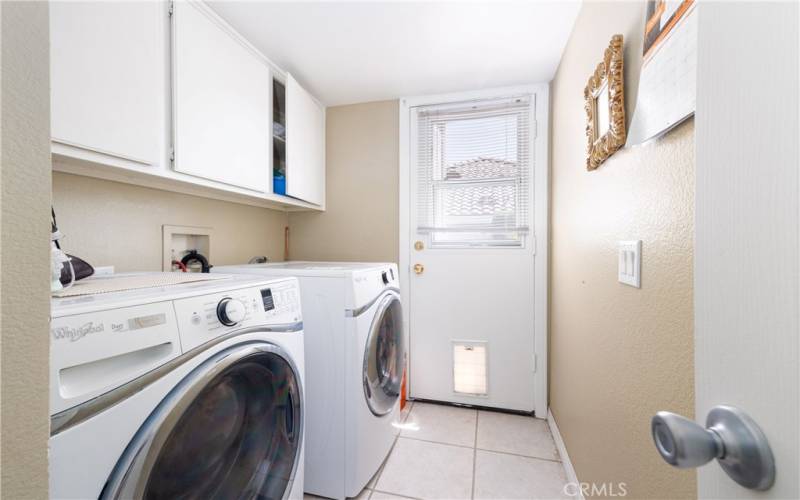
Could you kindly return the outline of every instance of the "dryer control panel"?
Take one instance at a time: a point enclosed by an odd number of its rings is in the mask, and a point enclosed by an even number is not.
[[[238,329],[268,325],[291,325],[302,321],[299,286],[295,277],[284,280],[276,281],[262,287],[251,287],[174,301],[175,310],[179,326],[182,348],[185,352],[216,337]]]
[[[352,295],[349,299],[354,309],[362,306],[368,303],[388,288],[399,289],[399,276],[396,264],[386,264],[376,268],[360,271],[353,273],[353,282]]]

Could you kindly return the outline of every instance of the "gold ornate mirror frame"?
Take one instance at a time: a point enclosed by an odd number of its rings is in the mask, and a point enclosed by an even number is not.
[[[624,103],[623,57],[623,35],[617,34],[612,37],[609,47],[605,51],[603,61],[599,63],[594,73],[589,79],[584,94],[587,117],[586,133],[588,142],[586,166],[589,171],[597,169],[599,165],[625,144],[626,138],[626,129]],[[605,106],[607,101],[608,108],[606,113]]]

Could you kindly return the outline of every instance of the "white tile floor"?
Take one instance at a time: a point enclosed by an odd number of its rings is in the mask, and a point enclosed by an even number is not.
[[[546,421],[529,417],[416,402],[407,406],[403,429],[385,463],[357,498],[365,500],[418,499],[542,499],[569,498],[563,492],[566,476]]]

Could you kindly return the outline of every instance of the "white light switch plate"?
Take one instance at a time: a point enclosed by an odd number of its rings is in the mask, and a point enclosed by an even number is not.
[[[642,240],[636,240],[632,241],[619,241],[619,257],[618,282],[629,285],[637,288],[641,288],[641,254]]]

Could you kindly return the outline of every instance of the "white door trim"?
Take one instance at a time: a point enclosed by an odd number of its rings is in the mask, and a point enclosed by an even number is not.
[[[534,84],[437,95],[407,97],[399,99],[399,269],[403,306],[403,322],[406,341],[406,352],[410,354],[410,301],[408,296],[410,279],[410,223],[409,219],[410,197],[409,175],[410,171],[410,112],[413,107],[451,102],[499,97],[511,94],[530,93],[535,99],[535,122],[533,126],[534,158],[533,181],[534,185],[533,216],[533,242],[535,246],[534,275],[534,334],[536,362],[536,369],[533,374],[534,384],[534,411],[538,418],[546,419],[548,411],[548,385],[547,381],[548,365],[548,281],[549,205],[549,84]],[[411,393],[411,375],[409,371],[406,390]]]

